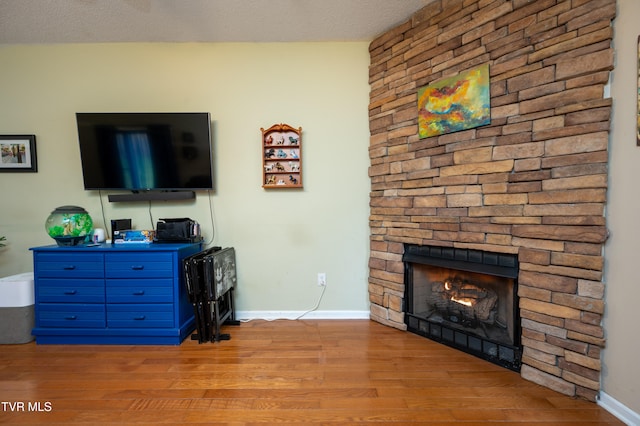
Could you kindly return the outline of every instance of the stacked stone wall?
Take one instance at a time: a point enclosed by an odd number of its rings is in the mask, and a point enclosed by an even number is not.
[[[517,254],[520,262],[519,291],[523,353],[522,377],[564,393],[595,400],[598,391],[604,335],[601,323],[604,310],[603,245],[606,238],[605,209],[611,101],[604,94],[614,62],[612,42],[616,0],[435,0],[413,15],[410,20],[377,37],[370,45],[370,233],[369,290],[372,320],[405,330],[403,309],[404,287],[402,255],[404,243],[457,247]],[[487,126],[424,139],[418,137],[417,89],[487,62],[490,67],[491,123]]]

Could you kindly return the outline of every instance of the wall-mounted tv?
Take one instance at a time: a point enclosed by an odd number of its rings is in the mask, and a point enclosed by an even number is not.
[[[172,191],[213,189],[213,173],[210,114],[205,112],[145,113],[76,113],[84,187],[88,190],[129,190],[134,192],[149,191]]]

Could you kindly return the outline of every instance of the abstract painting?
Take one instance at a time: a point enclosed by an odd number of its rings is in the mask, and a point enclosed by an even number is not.
[[[425,138],[463,130],[485,125],[490,123],[490,103],[489,66],[486,64],[456,75],[439,80],[418,90],[418,110],[419,138]]]

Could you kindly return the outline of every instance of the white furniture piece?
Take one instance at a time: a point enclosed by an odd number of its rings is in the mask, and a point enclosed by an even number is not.
[[[0,344],[19,344],[31,342],[34,338],[31,333],[35,321],[34,310],[34,276],[33,272],[27,272],[21,274],[0,278]]]

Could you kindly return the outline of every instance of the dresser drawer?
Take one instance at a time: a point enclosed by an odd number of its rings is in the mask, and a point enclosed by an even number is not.
[[[132,279],[108,279],[106,290],[106,303],[173,303],[174,296],[173,293],[173,280],[169,278],[160,278],[158,279],[142,279],[138,280]]]
[[[105,309],[103,304],[55,304],[43,303],[37,305],[37,326],[44,327],[73,328],[105,328]]]
[[[36,278],[46,277],[51,278],[104,278],[104,256],[99,253],[88,253],[81,256],[76,254],[64,253],[36,253],[35,257],[36,273]]]
[[[60,303],[105,303],[105,294],[104,281],[101,279],[88,279],[84,278],[72,280],[53,278],[42,278],[38,280],[37,297],[37,302]]]
[[[111,328],[168,328],[174,326],[173,309],[173,304],[152,304],[148,305],[136,304],[107,304],[107,326]]]
[[[174,274],[174,263],[172,253],[111,253],[106,255],[106,264],[105,273],[107,278],[172,278]]]

